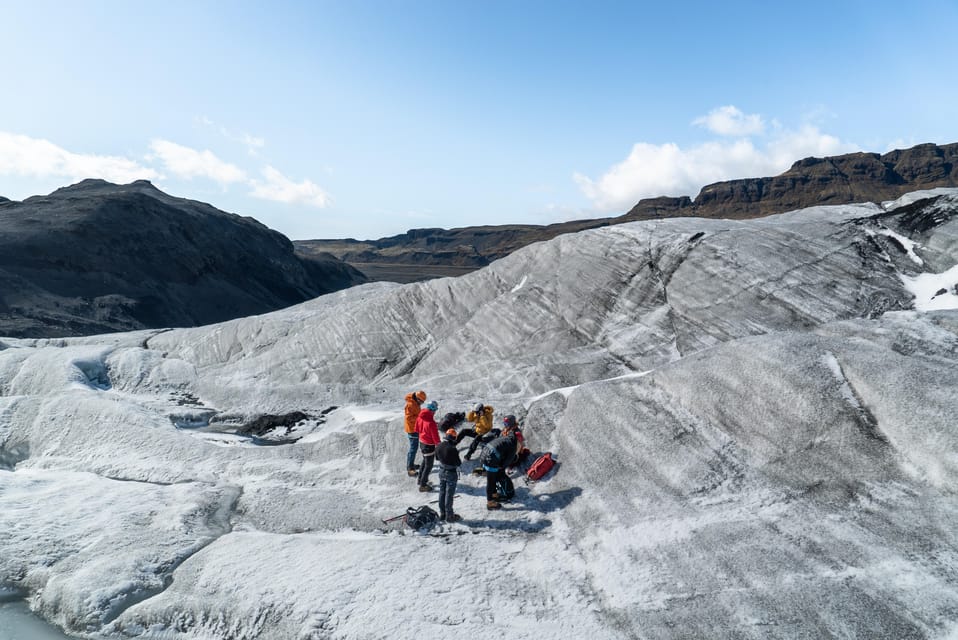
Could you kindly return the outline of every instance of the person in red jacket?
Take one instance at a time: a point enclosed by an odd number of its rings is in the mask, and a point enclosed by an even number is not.
[[[423,461],[419,470],[418,481],[420,492],[427,492],[432,490],[433,486],[428,483],[428,478],[433,466],[436,449],[440,442],[438,427],[434,417],[435,412],[438,408],[438,404],[434,401],[429,401],[418,415],[415,425],[416,431],[419,437],[419,447],[423,457]]]
[[[419,439],[415,428],[416,420],[421,410],[421,404],[426,401],[426,392],[422,390],[414,392],[410,393],[405,396],[405,407],[404,411],[405,417],[404,424],[404,428],[409,444],[406,463],[408,476],[414,477],[418,475],[418,465],[414,465],[419,443]]]

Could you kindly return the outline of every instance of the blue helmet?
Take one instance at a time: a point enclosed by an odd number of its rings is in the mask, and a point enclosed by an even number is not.
[[[517,421],[514,415],[511,414],[504,417],[503,422],[504,427],[508,429],[513,429],[517,427]]]
[[[425,406],[425,408],[431,411],[435,411],[438,409],[438,405],[436,401],[432,400],[434,401],[429,401]]]

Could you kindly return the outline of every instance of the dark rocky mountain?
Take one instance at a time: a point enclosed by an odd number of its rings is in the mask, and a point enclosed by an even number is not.
[[[0,335],[15,337],[59,337],[147,328],[196,326],[275,310],[366,281],[361,273],[332,256],[319,252],[307,257],[296,255],[290,240],[251,218],[223,212],[205,203],[169,196],[144,180],[121,186],[98,180],[86,180],[44,196],[37,196],[18,202],[0,198]]]
[[[958,186],[958,143],[944,146],[925,144],[881,155],[874,153],[857,153],[825,158],[808,158],[798,161],[787,171],[775,177],[728,181],[705,186],[695,200],[693,208],[705,212],[719,211],[723,217],[750,218],[816,205],[843,204],[853,202],[877,202],[896,198],[906,192],[925,188]]]
[[[370,241],[344,240],[307,240],[294,242],[298,254],[306,256],[327,252],[358,268],[371,279],[407,282],[464,273],[477,269],[528,244],[585,229],[639,220],[685,216],[740,219],[754,218],[811,206],[883,201],[894,199],[909,191],[938,187],[958,187],[958,143],[946,145],[925,144],[880,155],[876,153],[855,153],[831,157],[802,159],[778,176],[725,181],[705,186],[694,200],[688,197],[661,197],[642,200],[622,216],[560,223],[549,225],[515,225],[472,227],[453,229],[416,229],[400,235]]]
[[[381,280],[405,283],[446,276],[457,276],[476,270],[529,244],[559,235],[612,224],[606,220],[585,220],[547,225],[509,225],[468,227],[448,230],[438,228],[414,229],[402,234],[377,240],[363,241],[353,239],[294,241],[297,253],[305,257],[326,253],[338,257],[361,271],[372,280]]]

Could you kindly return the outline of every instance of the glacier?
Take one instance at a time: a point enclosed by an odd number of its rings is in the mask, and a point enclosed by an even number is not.
[[[372,283],[320,297],[285,310],[204,327],[58,339],[0,339],[0,593],[24,599],[33,612],[77,638],[253,639],[404,638],[477,635],[636,638],[954,637],[958,632],[958,438],[953,417],[958,407],[958,190],[937,189],[886,203],[817,207],[750,221],[679,218],[614,225],[536,243],[469,275],[404,285]],[[402,397],[420,387],[439,403],[439,415],[483,402],[519,417],[532,453],[554,452],[558,468],[537,484],[517,483],[517,498],[499,513],[485,510],[484,479],[467,474],[476,463],[465,462],[455,507],[465,521],[420,533],[381,520],[429,501],[405,474]],[[250,430],[257,419],[302,413],[294,425]]]

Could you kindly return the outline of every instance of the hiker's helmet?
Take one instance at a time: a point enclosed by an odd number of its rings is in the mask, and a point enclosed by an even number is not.
[[[517,426],[517,422],[515,416],[510,414],[510,415],[505,416],[503,420],[503,424],[506,429],[515,429]]]
[[[438,409],[438,405],[436,401],[429,401],[425,406],[425,408],[431,411],[435,411]]]
[[[418,390],[420,391],[416,391],[414,395],[420,404],[421,403],[425,402],[425,401],[427,397],[426,392],[422,390]]]
[[[483,404],[481,403],[477,403],[472,407],[473,412],[477,413],[478,414],[483,412],[484,408]]]

